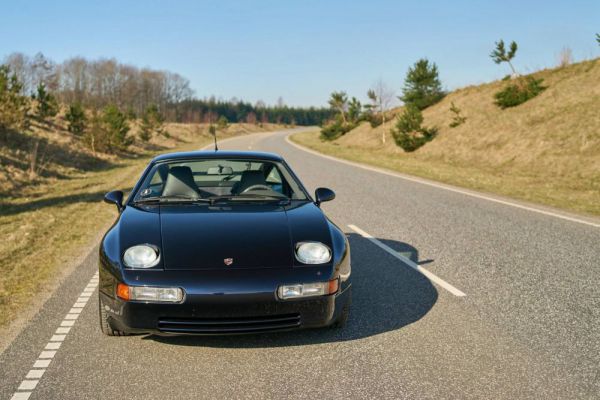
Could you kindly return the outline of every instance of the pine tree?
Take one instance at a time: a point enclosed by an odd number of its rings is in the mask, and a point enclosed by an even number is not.
[[[80,103],[77,102],[70,105],[65,117],[68,122],[68,131],[77,135],[82,135],[85,131],[87,124],[87,120],[84,109]]]
[[[139,136],[143,141],[147,141],[151,138],[154,133],[163,134],[163,128],[164,118],[160,112],[158,106],[153,104],[148,106],[143,115],[140,130]]]
[[[117,106],[113,104],[106,107],[103,115],[102,120],[108,141],[108,151],[114,151],[115,149],[122,150],[126,149],[131,143],[131,139],[127,137],[127,133],[129,132],[130,128],[127,120],[127,116],[120,111]]]
[[[330,97],[329,104],[334,110],[338,111],[342,121],[343,125],[347,125],[346,110],[348,105],[348,101],[347,94],[342,91],[338,92],[333,92]]]
[[[421,110],[430,106],[438,102],[444,97],[445,93],[442,89],[437,67],[435,63],[431,63],[426,59],[419,59],[408,71],[404,82],[403,95],[399,98],[405,103],[416,107]]]
[[[10,75],[10,70],[8,66],[0,65],[0,130],[7,129],[15,129],[26,130],[29,126],[29,119],[28,115],[29,107],[29,99],[21,95],[22,85],[15,74]]]
[[[461,109],[457,107],[454,103],[455,102],[451,102],[450,110],[453,115],[453,119],[449,125],[450,129],[451,128],[457,127],[465,122],[467,118],[466,117],[462,115],[462,113]]]
[[[490,56],[496,64],[500,64],[504,62],[508,63],[515,77],[519,75],[510,61],[515,57],[518,47],[515,41],[511,41],[509,49],[507,53],[504,42],[505,41],[501,40],[498,42],[496,42],[496,48],[491,52]]]
[[[391,130],[392,135],[397,145],[407,152],[410,152],[414,151],[429,141],[433,140],[437,134],[437,127],[428,128],[422,126],[423,118],[421,111],[416,106],[411,104],[406,107],[403,113],[398,116],[395,128]]]
[[[356,98],[352,97],[351,101],[348,104],[348,118],[350,122],[354,124],[358,123],[362,116],[362,105],[360,101]]]
[[[40,83],[37,88],[37,92],[34,97],[37,101],[37,110],[36,115],[38,119],[42,122],[46,122],[46,118],[54,117],[58,112],[58,103],[54,95],[47,91],[44,83]]]

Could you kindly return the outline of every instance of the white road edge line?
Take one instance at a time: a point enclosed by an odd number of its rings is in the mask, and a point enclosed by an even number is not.
[[[80,300],[84,292],[91,296],[90,287],[91,283],[97,284],[98,278],[98,272],[96,272],[91,279],[70,310],[65,316],[56,331],[52,336],[26,376],[21,382],[16,391],[11,398],[11,400],[27,400],[32,394],[53,358],[68,334],[71,328],[74,324],[85,303],[81,306],[77,307],[77,314],[72,313],[75,306]],[[94,286],[92,291],[96,290]]]
[[[512,202],[460,189],[444,184],[440,184],[416,177],[412,177],[386,170],[381,168],[373,167],[358,163],[323,154],[298,144],[291,141],[289,133],[284,139],[287,143],[301,150],[330,160],[349,165],[366,170],[375,172],[417,183],[462,194],[468,196],[493,202],[541,214],[558,218],[569,221],[583,224],[598,228],[600,228],[600,223],[593,222],[560,214],[553,212],[519,204]]]
[[[466,294],[419,265],[411,260],[375,238],[368,233],[354,225],[349,224],[348,227],[363,237],[398,259],[411,268],[419,272],[430,280],[446,290],[455,296],[460,297],[465,297]]]

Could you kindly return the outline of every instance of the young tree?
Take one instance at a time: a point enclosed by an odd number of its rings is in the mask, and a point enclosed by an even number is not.
[[[407,152],[411,152],[417,149],[433,139],[437,134],[437,127],[428,128],[422,126],[423,118],[421,111],[415,106],[409,103],[401,115],[398,116],[395,128],[393,128],[391,132],[397,145]]]
[[[395,94],[393,90],[387,86],[387,84],[380,78],[367,93],[368,98],[371,100],[372,104],[370,108],[376,112],[375,120],[372,119],[371,124],[374,127],[380,124],[385,124],[386,120],[386,113],[390,107]],[[382,133],[382,143],[385,144],[385,129]]]
[[[161,134],[163,133],[163,128],[164,118],[160,112],[158,106],[155,104],[151,104],[153,105],[148,106],[143,115],[140,127],[140,131],[139,136],[141,140],[146,141],[150,140],[150,139],[154,133]]]
[[[29,56],[19,52],[15,52],[10,54],[4,59],[4,63],[17,78],[21,85],[21,90],[20,94],[24,96],[29,96],[33,91],[30,86],[30,69],[31,61]]]
[[[600,34],[597,33],[596,36],[596,40],[599,45],[600,45]]]
[[[228,127],[229,123],[228,119],[224,116],[222,115],[218,118],[217,123],[217,129],[222,130],[226,129]]]
[[[571,48],[567,47],[563,47],[559,53],[557,59],[558,57],[558,66],[561,67],[565,67],[573,63],[573,54]]]
[[[131,139],[126,136],[130,129],[126,115],[120,111],[116,105],[112,104],[104,108],[104,113],[102,118],[103,126],[105,130],[108,141],[108,151],[114,151],[115,149],[122,150],[126,149],[131,143]]]
[[[457,127],[465,122],[467,118],[466,117],[462,115],[462,112],[460,108],[456,106],[454,102],[451,102],[450,110],[453,115],[453,119],[449,125],[450,129],[451,128]]]
[[[330,96],[329,104],[332,108],[338,112],[341,118],[343,125],[347,124],[346,112],[348,105],[348,98],[346,92],[341,91],[339,92],[335,92],[331,93],[331,98]]]
[[[426,59],[419,59],[408,71],[404,82],[403,93],[400,99],[408,105],[412,105],[422,110],[438,102],[446,95],[442,89],[441,82],[439,78],[438,69],[436,63],[431,63]]]
[[[77,102],[70,105],[65,117],[68,122],[68,131],[76,135],[81,136],[85,132],[87,120],[84,109],[80,103]]]
[[[249,112],[246,116],[245,121],[246,119],[246,123],[251,124],[257,124],[257,117],[255,113],[253,112]]]
[[[519,75],[510,61],[515,57],[518,47],[515,41],[510,42],[510,47],[507,52],[505,46],[503,39],[498,42],[496,42],[496,48],[491,52],[490,56],[496,64],[500,64],[505,61],[510,67],[514,77],[519,76]]]
[[[46,118],[54,117],[58,112],[58,103],[56,99],[53,94],[47,91],[44,83],[40,83],[37,88],[37,93],[33,96],[37,101],[37,109],[36,114],[38,119],[42,122],[46,122]]]
[[[26,130],[29,126],[29,119],[28,115],[29,107],[29,99],[21,95],[22,85],[15,74],[11,74],[8,66],[0,65],[0,130],[7,129],[15,129]]]
[[[357,98],[353,97],[352,98],[348,104],[348,118],[351,123],[354,124],[358,123],[361,118],[362,114],[362,104]]]

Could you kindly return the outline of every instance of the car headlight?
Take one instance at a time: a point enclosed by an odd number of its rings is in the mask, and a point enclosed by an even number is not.
[[[131,247],[126,250],[123,256],[123,260],[126,266],[130,268],[149,268],[154,266],[158,264],[160,260],[160,255],[157,247],[146,244],[141,245],[136,245]]]
[[[329,262],[331,259],[331,250],[325,245],[319,242],[299,242],[296,246],[296,259],[302,263],[307,264],[323,264]]]

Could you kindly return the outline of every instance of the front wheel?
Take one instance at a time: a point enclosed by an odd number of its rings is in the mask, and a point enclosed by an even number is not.
[[[350,308],[352,301],[352,297],[351,288],[349,288],[348,298],[346,303],[342,311],[336,320],[332,325],[332,328],[336,329],[340,329],[346,326],[349,316],[350,312]]]
[[[104,307],[104,304],[101,298],[99,296],[99,318],[100,326],[102,333],[108,336],[126,336],[127,334],[125,332],[113,329],[110,324],[108,320],[108,316],[106,311]]]

